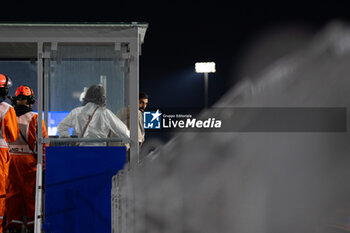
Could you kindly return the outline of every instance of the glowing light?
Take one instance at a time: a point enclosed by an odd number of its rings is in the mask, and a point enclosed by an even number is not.
[[[195,69],[197,73],[215,73],[216,71],[215,66],[215,62],[199,62],[195,63]]]

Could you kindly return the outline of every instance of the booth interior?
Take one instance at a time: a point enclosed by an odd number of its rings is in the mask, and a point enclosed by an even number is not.
[[[44,119],[48,129],[49,136],[53,137],[58,136],[57,130],[57,126],[64,117],[73,109],[82,105],[84,94],[90,85],[97,84],[101,85],[106,89],[107,108],[116,113],[128,106],[128,60],[122,58],[122,54],[127,52],[128,48],[127,44],[122,44],[120,50],[116,50],[115,44],[91,43],[44,43],[44,53],[47,57],[44,61],[44,88],[44,100],[43,111],[45,112]],[[14,96],[17,87],[21,85],[27,85],[31,87],[36,95],[38,91],[37,86],[37,43],[0,43],[0,72],[11,78],[13,85],[9,92],[9,96]],[[33,110],[37,112],[37,101],[33,106]],[[74,136],[74,131],[69,132]]]
[[[93,25],[0,25],[0,57],[0,72],[11,78],[13,84],[9,91],[9,96],[14,96],[17,86],[26,85],[33,89],[36,101],[32,106],[34,112],[42,111],[42,118],[46,125],[49,137],[49,145],[46,150],[44,181],[44,190],[36,190],[43,193],[41,200],[43,204],[36,207],[44,216],[37,224],[36,228],[43,229],[47,232],[111,232],[111,185],[112,177],[126,165],[127,148],[124,144],[129,144],[133,139],[137,140],[137,125],[133,127],[132,123],[137,121],[138,79],[138,63],[141,45],[148,25],[135,23],[124,24],[103,25],[99,24]],[[57,126],[74,108],[82,106],[84,96],[89,86],[98,84],[102,85],[106,92],[106,107],[117,115],[121,112],[130,111],[122,120],[130,130],[130,140],[108,147],[77,147],[72,143],[62,143],[54,140],[58,138]],[[132,154],[138,153],[138,144],[130,148]],[[72,128],[69,132],[72,138],[78,137]],[[10,98],[5,101],[11,103]],[[44,142],[39,138],[40,143]]]

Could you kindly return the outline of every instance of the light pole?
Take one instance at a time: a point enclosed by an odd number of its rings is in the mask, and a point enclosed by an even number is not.
[[[208,108],[208,74],[211,73],[215,73],[216,71],[214,62],[198,62],[196,63],[195,64],[195,69],[196,73],[204,73],[204,93],[205,97],[204,98],[205,108]]]

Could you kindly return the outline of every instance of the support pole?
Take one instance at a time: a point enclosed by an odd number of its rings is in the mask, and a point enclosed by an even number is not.
[[[131,56],[129,64],[130,71],[129,76],[129,91],[130,117],[130,137],[131,141],[130,154],[130,164],[133,166],[137,164],[140,160],[139,153],[138,130],[139,125],[138,116],[138,112],[139,80],[139,68],[138,64],[139,60],[139,45],[138,30],[135,26],[135,32],[136,36],[129,45],[130,47],[130,52]]]
[[[42,117],[43,103],[43,42],[38,42],[37,67],[38,98],[38,120],[37,124],[38,128],[37,143],[37,162],[36,185],[35,205],[34,228],[34,233],[41,233],[42,219],[43,216],[42,211],[42,172],[42,167],[43,157],[42,148],[43,144],[42,123],[43,115]]]
[[[205,96],[204,99],[205,97],[204,105],[205,103],[205,108],[208,108],[208,73],[204,73],[204,92]]]

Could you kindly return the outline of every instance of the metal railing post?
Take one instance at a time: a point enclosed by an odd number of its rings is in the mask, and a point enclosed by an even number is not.
[[[36,184],[35,207],[34,230],[35,233],[41,233],[42,217],[42,178],[42,164],[43,160],[42,155],[43,157],[42,148],[43,144],[42,127],[42,122],[43,116],[42,118],[43,102],[43,42],[38,42],[37,55],[37,66],[38,98],[38,116],[37,120],[38,120],[37,124],[38,128],[37,143],[37,163]]]

